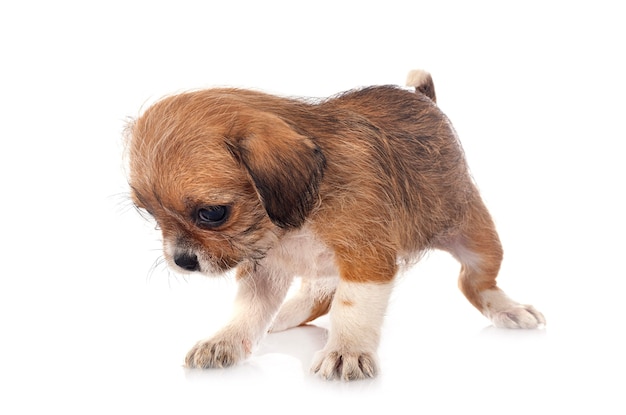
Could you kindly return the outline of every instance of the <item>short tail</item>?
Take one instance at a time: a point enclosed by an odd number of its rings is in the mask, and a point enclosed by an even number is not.
[[[436,102],[436,97],[434,85],[431,74],[424,70],[419,69],[410,71],[407,77],[406,85],[410,87],[415,87],[417,92],[418,91],[430,98],[434,102]]]

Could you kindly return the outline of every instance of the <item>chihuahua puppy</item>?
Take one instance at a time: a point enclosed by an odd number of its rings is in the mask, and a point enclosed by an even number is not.
[[[229,324],[213,336],[196,344],[184,359],[188,368],[218,368],[230,366],[247,357],[267,331],[278,331],[301,325],[330,312],[330,330],[326,346],[315,355],[311,371],[326,379],[354,380],[376,376],[378,368],[376,352],[389,296],[398,270],[431,248],[449,251],[461,264],[459,285],[466,298],[497,327],[533,329],[546,323],[544,317],[534,307],[514,302],[495,284],[503,253],[494,224],[469,174],[463,152],[452,125],[436,105],[433,80],[426,71],[412,71],[407,81],[412,90],[393,86],[375,86],[350,91],[319,101],[284,98],[249,90],[219,88],[168,96],[147,109],[128,129],[129,180],[133,202],[154,217],[162,231],[164,256],[171,267],[179,271],[219,274],[235,268],[238,287],[234,314]],[[285,302],[286,294],[295,276],[302,277],[301,290]]]

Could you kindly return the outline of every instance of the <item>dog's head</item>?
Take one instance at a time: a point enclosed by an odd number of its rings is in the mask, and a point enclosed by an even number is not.
[[[317,200],[318,189],[325,165],[325,159],[319,148],[311,138],[298,133],[280,117],[262,109],[263,95],[254,93],[254,106],[249,92],[223,89],[216,89],[182,94],[166,98],[151,107],[129,127],[129,180],[133,202],[154,217],[162,231],[165,257],[170,265],[185,271],[216,273],[228,270],[245,261],[256,261],[262,258],[285,229],[301,227]]]

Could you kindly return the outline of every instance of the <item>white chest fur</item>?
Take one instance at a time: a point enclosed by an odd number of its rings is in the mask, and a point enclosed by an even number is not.
[[[292,275],[306,278],[327,277],[338,276],[338,271],[335,264],[334,253],[320,240],[315,235],[307,225],[299,230],[287,232],[279,241],[278,244],[269,251],[265,261],[272,269],[282,269]]]

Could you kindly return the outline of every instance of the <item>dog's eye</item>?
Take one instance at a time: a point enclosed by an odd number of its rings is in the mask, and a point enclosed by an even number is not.
[[[196,224],[201,227],[209,228],[213,228],[218,226],[222,224],[227,220],[229,212],[229,207],[222,205],[215,206],[210,206],[199,208],[196,212]]]

